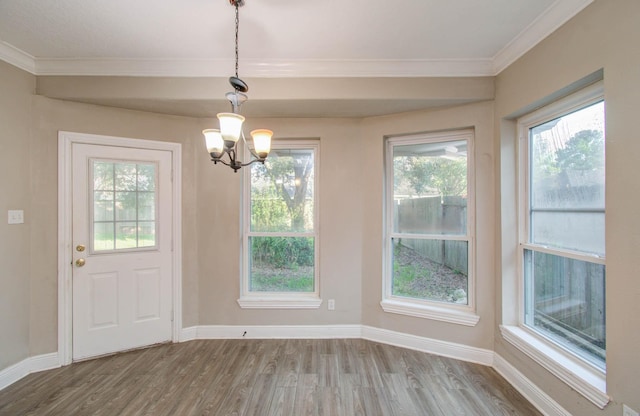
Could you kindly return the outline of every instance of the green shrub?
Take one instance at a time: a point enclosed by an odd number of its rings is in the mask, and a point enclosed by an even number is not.
[[[251,237],[251,245],[252,259],[254,263],[268,264],[277,268],[293,268],[303,266],[314,266],[314,239],[311,237]]]

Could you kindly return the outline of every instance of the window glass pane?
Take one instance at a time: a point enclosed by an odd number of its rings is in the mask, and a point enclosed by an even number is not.
[[[137,192],[116,192],[115,196],[116,218],[117,221],[135,221],[137,214]]]
[[[138,247],[151,247],[156,245],[156,223],[153,221],[140,221],[138,224]]]
[[[605,352],[606,346],[605,329],[605,266],[597,264],[529,250],[525,250],[525,285],[527,289],[525,297],[525,324],[541,334],[567,347],[601,368],[605,368]]]
[[[115,163],[115,190],[122,191],[135,191],[137,188],[137,168],[135,163]]]
[[[250,276],[249,281],[250,291],[277,292],[314,292],[314,261],[315,253],[313,237],[249,237],[250,255]]]
[[[93,242],[95,251],[106,250],[113,250],[115,247],[114,224],[113,222],[109,222],[105,223],[94,223],[94,240]]]
[[[138,191],[155,191],[155,183],[156,179],[155,174],[155,165],[151,164],[137,164],[137,187]]]
[[[463,235],[467,234],[467,143],[465,139],[456,141],[433,142],[405,145],[394,145],[393,150],[393,160],[394,232],[403,233],[438,234]]]
[[[113,190],[114,184],[113,176],[114,174],[114,167],[113,163],[108,162],[94,161],[93,168],[93,172],[94,190]]]
[[[604,255],[605,140],[604,135],[604,102],[599,102],[590,106],[547,122],[530,129],[530,222],[530,242],[560,248],[569,249]]]
[[[137,248],[137,227],[135,222],[119,222],[115,224],[116,236],[115,243],[116,249],[120,249]]]
[[[277,149],[272,151],[264,164],[253,164],[251,168],[251,208],[250,230],[256,232],[311,232],[314,228],[313,220],[314,204],[314,149]]]
[[[140,164],[133,162],[127,163],[92,160],[93,194],[92,220],[94,229],[93,251],[104,251],[156,246],[157,206],[156,208],[157,197],[155,193],[157,164]]]
[[[114,193],[109,191],[94,191],[94,221],[114,221]]]
[[[155,192],[138,192],[138,220],[142,221],[145,220],[155,220]]]
[[[604,239],[605,217],[604,213],[584,212],[531,212],[531,222],[532,234],[536,236],[535,243],[547,246],[552,246],[603,255],[605,254]],[[594,236],[601,236],[601,238],[594,238]]]
[[[424,239],[392,239],[393,261],[392,294],[398,296],[468,305],[468,243],[464,241],[455,241]]]

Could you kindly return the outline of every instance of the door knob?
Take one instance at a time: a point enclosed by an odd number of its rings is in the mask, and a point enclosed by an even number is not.
[[[86,259],[81,258],[79,259],[77,259],[75,263],[77,267],[82,267],[84,266],[86,261],[84,260]]]
[[[85,250],[85,246],[83,245],[77,245],[76,250],[79,252],[83,252]]]

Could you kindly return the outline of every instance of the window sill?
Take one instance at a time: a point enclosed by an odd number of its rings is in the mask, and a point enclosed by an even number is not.
[[[295,297],[288,297],[284,296],[280,297],[266,296],[246,296],[236,300],[242,309],[318,309],[322,303],[322,299],[315,296]]]
[[[597,406],[603,409],[610,400],[606,393],[606,373],[586,363],[569,353],[545,340],[518,326],[500,326],[502,335],[505,340],[521,351]]]
[[[475,326],[478,322],[480,317],[474,313],[445,306],[428,305],[413,303],[409,301],[392,300],[386,299],[380,303],[385,312],[393,313],[423,318],[441,321],[456,324],[468,326]]]

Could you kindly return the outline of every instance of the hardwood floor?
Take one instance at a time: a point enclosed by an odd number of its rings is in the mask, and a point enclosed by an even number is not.
[[[122,415],[216,415],[296,415],[403,415],[537,415],[541,414],[491,368],[359,339],[331,339],[327,340],[203,340],[164,345],[73,364],[62,368],[30,375],[0,392],[0,415]]]

